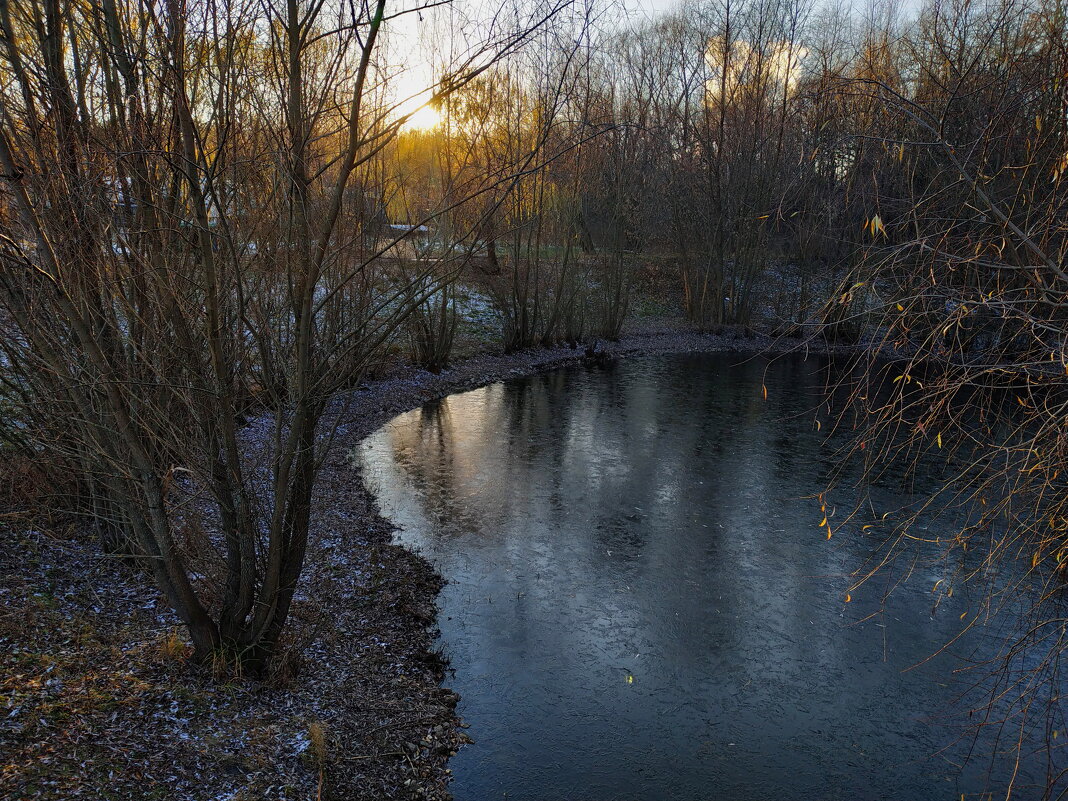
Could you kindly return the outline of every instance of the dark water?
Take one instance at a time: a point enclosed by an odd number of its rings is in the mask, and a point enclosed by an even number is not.
[[[845,600],[850,574],[869,558],[879,534],[860,532],[861,520],[827,540],[815,494],[826,487],[836,459],[813,423],[826,375],[818,360],[765,361],[708,355],[627,361],[605,370],[570,369],[465,393],[397,418],[365,442],[358,458],[387,515],[402,527],[400,539],[428,556],[450,581],[440,598],[442,642],[455,673],[446,683],[462,696],[460,710],[475,741],[451,761],[459,801],[491,799],[956,799],[1002,786],[1009,769],[1004,759],[963,761],[953,699],[971,677],[953,676],[960,657],[993,648],[994,624],[982,627],[909,672],[956,635],[975,600],[963,586],[932,615],[933,586],[949,568],[931,559],[885,571]],[[874,503],[889,509],[910,499],[891,485],[874,493]],[[841,518],[852,500],[840,490]],[[884,602],[882,590],[905,579]],[[1031,779],[1027,764],[1016,781]],[[1022,789],[1013,798],[1036,797]]]

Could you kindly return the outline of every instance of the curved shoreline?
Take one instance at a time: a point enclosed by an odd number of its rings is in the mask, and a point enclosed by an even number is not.
[[[339,425],[316,486],[306,562],[283,641],[290,655],[267,682],[216,678],[184,659],[188,651],[179,622],[147,575],[104,552],[91,535],[41,521],[0,526],[0,642],[4,643],[0,688],[8,692],[0,726],[0,747],[10,758],[0,771],[0,801],[179,798],[191,801],[351,801],[355,799],[448,799],[448,759],[467,739],[455,712],[457,696],[447,688],[446,666],[435,650],[436,596],[444,582],[426,559],[393,543],[394,525],[384,517],[349,456],[362,440],[397,415],[453,393],[585,362],[585,349],[562,346],[505,354],[479,353],[436,375],[402,362],[335,401],[329,413]],[[857,353],[857,349],[790,340],[695,333],[661,322],[658,329],[636,333],[600,348],[607,358],[709,352],[781,354],[792,351]],[[266,416],[251,420],[241,431],[250,467],[262,470],[272,421]],[[74,718],[63,712],[73,704],[81,711]]]
[[[421,700],[411,708],[434,711],[420,717],[433,736],[419,752],[419,788],[411,795],[413,763],[399,773],[388,762],[376,765],[382,779],[392,775],[393,789],[378,797],[448,798],[448,758],[467,740],[455,712],[456,696],[443,687],[447,667],[433,649],[436,617],[435,599],[444,581],[423,557],[391,542],[395,525],[384,516],[349,456],[362,440],[400,414],[455,393],[476,389],[505,379],[520,378],[589,361],[584,349],[559,346],[504,354],[480,354],[464,360],[438,375],[406,365],[379,379],[370,381],[345,398],[335,441],[324,468],[316,507],[328,519],[346,508],[359,510],[350,523],[369,532],[362,554],[345,554],[367,559],[372,551],[387,561],[389,572],[410,578],[407,588],[391,588],[407,597],[406,607],[418,613],[393,617],[389,629],[397,636],[388,649],[427,666],[421,673],[418,688],[410,687]],[[761,337],[740,337],[671,330],[631,335],[602,346],[607,358],[714,352],[778,355],[796,351],[814,354],[855,353],[857,348]],[[333,785],[342,797],[371,797],[358,794],[359,777],[346,775],[344,771],[335,774]],[[381,614],[389,616],[390,610],[382,607]],[[388,695],[389,687],[383,686],[380,691]]]

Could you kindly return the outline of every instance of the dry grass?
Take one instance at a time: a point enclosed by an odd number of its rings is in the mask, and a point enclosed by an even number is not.
[[[0,527],[0,800],[9,801],[92,799],[98,801],[216,798],[220,789],[249,789],[255,798],[314,798],[313,780],[294,753],[288,763],[281,754],[276,733],[256,739],[255,731],[270,731],[250,685],[216,683],[186,660],[190,650],[172,616],[157,605],[157,593],[135,572],[83,543]],[[274,783],[279,790],[265,792]]]
[[[159,655],[162,661],[173,663],[181,663],[186,661],[192,653],[191,645],[182,637],[179,627],[174,627],[165,635],[159,643]]]

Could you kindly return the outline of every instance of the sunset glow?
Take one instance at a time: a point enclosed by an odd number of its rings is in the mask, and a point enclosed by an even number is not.
[[[398,116],[410,115],[401,128],[405,130],[425,131],[440,126],[442,119],[440,112],[426,101],[425,95],[414,97],[400,104],[397,110]]]
[[[434,128],[440,125],[441,121],[441,115],[437,110],[429,106],[423,106],[415,111],[406,122],[404,127],[408,129],[421,130],[426,130]]]

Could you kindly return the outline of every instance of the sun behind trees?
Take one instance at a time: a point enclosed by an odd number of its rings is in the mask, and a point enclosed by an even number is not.
[[[1005,653],[1007,683],[996,688],[1001,721],[1059,720],[1060,657],[1068,645],[1059,603],[1068,563],[1068,409],[1064,389],[1068,374],[1068,21],[1058,0],[930,0],[908,19],[888,2],[853,11],[808,0],[701,0],[642,21],[600,2],[505,2],[488,9],[448,8],[417,46],[408,23],[444,3],[273,1],[0,2],[0,351],[0,438],[8,452],[46,456],[50,477],[74,476],[76,510],[110,549],[145,566],[188,630],[198,659],[259,673],[276,657],[305,558],[315,482],[348,395],[388,351],[438,373],[453,359],[461,292],[474,287],[500,321],[498,347],[505,351],[621,337],[640,287],[656,282],[689,331],[761,331],[861,347],[868,378],[888,379],[891,395],[857,392],[862,432],[854,455],[876,473],[931,450],[956,460],[955,479],[931,504],[970,504],[971,520],[946,550],[983,554],[972,574],[1020,562],[1045,588]],[[879,557],[890,559],[909,545],[907,520]]]
[[[369,235],[384,192],[376,160],[407,119],[391,109],[379,41],[404,12],[380,0],[371,4],[126,3],[107,0],[97,5],[4,3],[2,57],[10,77],[0,95],[0,164],[6,177],[3,291],[7,353],[22,424],[66,466],[84,478],[89,512],[112,548],[142,560],[189,631],[197,654],[260,669],[269,661],[285,623],[305,555],[312,487],[330,432],[319,427],[332,396],[353,383],[406,317],[436,290],[441,277],[421,269],[397,282],[386,279],[384,257],[396,238]],[[429,91],[439,103],[537,34],[549,32],[563,6],[505,7],[481,39],[454,58]],[[247,415],[269,413],[270,432],[250,449],[240,428]]]

